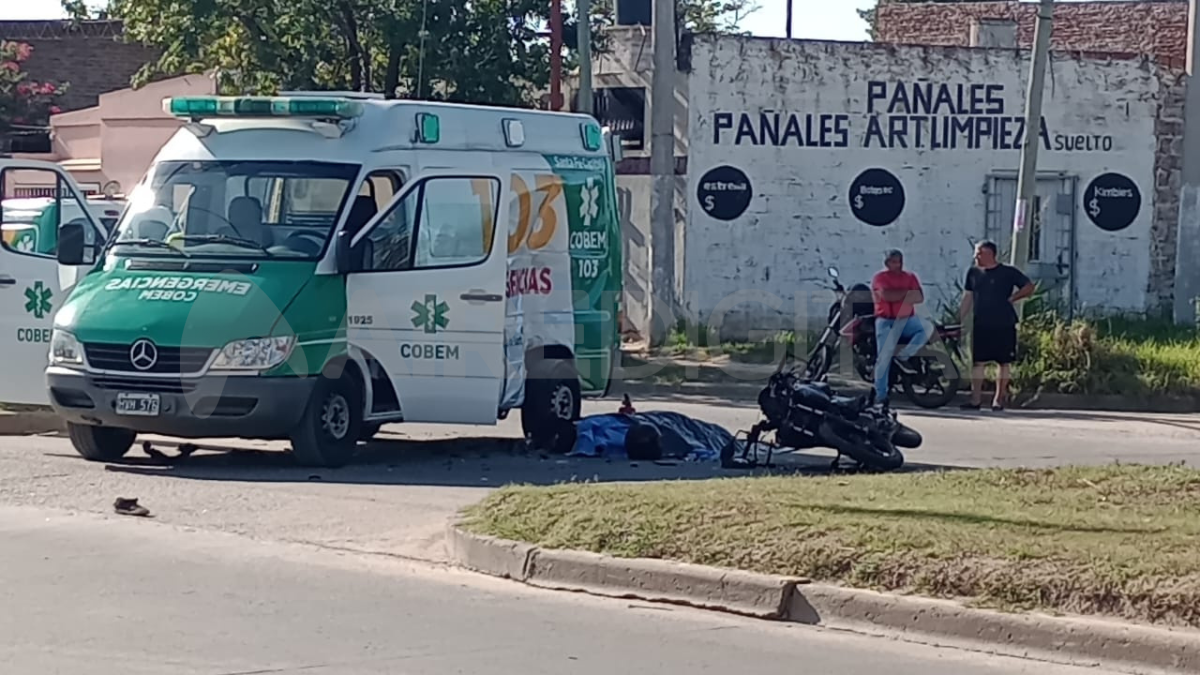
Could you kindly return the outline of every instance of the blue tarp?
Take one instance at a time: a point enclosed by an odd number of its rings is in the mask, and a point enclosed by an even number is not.
[[[691,461],[719,461],[720,450],[733,439],[733,435],[722,427],[694,419],[678,413],[666,411],[650,411],[631,415],[619,414],[607,414],[590,416],[582,419],[577,423],[577,441],[571,456],[601,457],[611,459],[627,459],[624,441],[628,430],[635,422],[654,426],[661,435],[663,458],[676,458]]]

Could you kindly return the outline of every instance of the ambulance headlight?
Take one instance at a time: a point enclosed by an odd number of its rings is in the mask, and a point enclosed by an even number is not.
[[[82,346],[72,334],[61,330],[56,329],[52,331],[50,342],[50,364],[55,365],[71,365],[78,366],[84,363]]]
[[[289,356],[294,346],[295,336],[274,337],[246,339],[233,341],[223,346],[212,366],[212,370],[267,370],[284,362]]]

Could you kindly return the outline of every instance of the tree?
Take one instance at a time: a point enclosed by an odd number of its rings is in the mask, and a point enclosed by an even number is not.
[[[49,116],[61,111],[54,103],[67,87],[66,83],[38,82],[31,79],[21,66],[29,58],[33,50],[29,44],[12,41],[1,41],[0,46],[0,135],[8,136],[15,131],[37,131],[48,126]]]
[[[92,19],[106,19],[108,14],[108,9],[106,4],[96,7],[97,2],[89,4],[86,0],[61,0],[62,7],[67,16],[74,21],[80,21]]]
[[[549,46],[544,34],[549,4],[546,0],[276,0],[113,0],[108,13],[124,20],[126,38],[162,49],[160,58],[135,75],[135,86],[157,76],[217,70],[219,89],[224,93],[267,93],[295,89],[374,91],[396,96],[511,105],[526,105],[536,92],[545,88],[549,78]],[[750,7],[749,0],[683,0],[683,15],[690,28],[703,30],[732,30]],[[593,11],[593,27],[611,24],[611,0],[607,0]],[[573,33],[575,24],[565,21],[564,32]]]
[[[759,9],[759,5],[751,0],[681,0],[677,6],[676,15],[681,29],[698,33],[738,33],[742,20]]]

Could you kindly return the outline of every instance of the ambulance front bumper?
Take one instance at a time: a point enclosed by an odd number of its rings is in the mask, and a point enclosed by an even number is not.
[[[73,423],[118,427],[140,432],[192,438],[231,436],[245,438],[281,439],[288,437],[303,417],[315,382],[314,378],[209,375],[191,378],[158,378],[96,374],[52,365],[45,371],[51,404],[58,415]]]

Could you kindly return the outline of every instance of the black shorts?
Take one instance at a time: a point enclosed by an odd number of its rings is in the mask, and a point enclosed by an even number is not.
[[[974,327],[972,342],[972,354],[973,362],[977,364],[987,363],[1010,364],[1016,360],[1017,334],[1017,325],[978,325]]]

